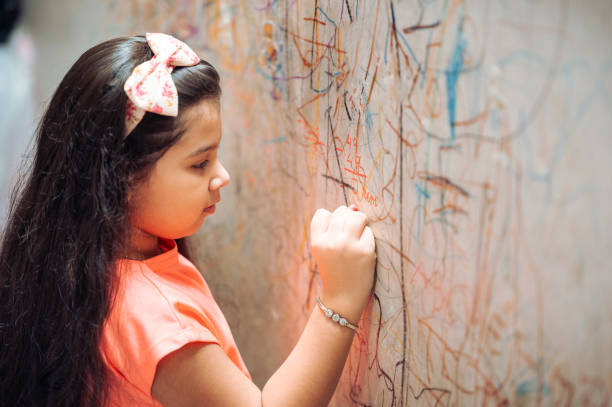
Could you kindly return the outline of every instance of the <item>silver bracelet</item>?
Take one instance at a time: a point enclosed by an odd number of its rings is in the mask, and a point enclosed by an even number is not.
[[[339,314],[328,308],[322,303],[318,296],[316,299],[320,307],[326,316],[335,322],[341,325],[341,326],[345,326],[357,331],[358,327],[348,322],[345,318],[340,316]]]

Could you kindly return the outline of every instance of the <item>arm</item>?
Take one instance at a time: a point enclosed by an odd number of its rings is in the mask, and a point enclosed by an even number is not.
[[[305,407],[326,406],[335,389],[346,360],[354,335],[353,330],[330,321],[315,305],[302,334],[296,345],[286,360],[267,382],[262,390],[244,376],[216,344],[195,343],[187,345],[162,359],[158,365],[151,391],[152,396],[168,407],[188,406]],[[357,323],[366,304],[373,284],[374,258],[374,240],[371,231],[365,224],[365,215],[353,212],[344,206],[339,208],[332,214],[326,211],[317,211],[311,225],[311,237],[313,252],[318,265],[323,285],[322,300],[326,306],[336,311],[353,323]]]
[[[278,406],[291,407],[326,406],[332,396],[347,358],[355,331],[332,322],[315,306],[298,342],[286,360],[267,382],[262,391],[237,368],[217,344],[192,343],[165,357],[158,365],[151,394],[165,406],[223,406],[274,407]],[[343,314],[353,322],[359,321],[353,312],[352,317],[347,313]],[[334,309],[332,303],[328,304],[322,299],[325,304]]]
[[[263,407],[289,406],[302,407],[313,407],[326,406],[333,395],[347,358],[355,332],[351,329],[333,322],[315,305],[313,310],[301,336],[293,350],[283,364],[272,376],[265,385],[262,392]],[[360,310],[353,309],[352,312],[339,311],[343,316],[353,323],[357,323],[361,314]],[[350,308],[329,302],[322,298],[323,303],[331,309],[340,310]]]

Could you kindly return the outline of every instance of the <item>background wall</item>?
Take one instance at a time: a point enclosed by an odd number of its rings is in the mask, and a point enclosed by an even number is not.
[[[332,406],[483,405],[610,405],[612,397],[612,235],[611,139],[612,83],[612,4],[605,0],[478,1],[408,0],[333,0],[106,1],[32,1],[27,21],[43,24],[53,9],[59,19],[34,35],[46,67],[38,68],[40,100],[45,100],[62,76],[43,76],[40,70],[66,72],[60,50],[76,58],[85,49],[110,35],[162,31],[180,36],[221,70],[223,83],[224,138],[220,152],[233,176],[218,211],[191,240],[201,269],[231,325],[239,347],[257,384],[262,385],[293,349],[321,288],[308,245],[308,226],[315,209],[354,202],[369,214],[377,240],[378,265],[375,294],[363,318]]]

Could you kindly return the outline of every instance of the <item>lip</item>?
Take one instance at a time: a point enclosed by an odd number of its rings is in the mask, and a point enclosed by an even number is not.
[[[216,204],[214,204],[204,209],[203,212],[210,213],[214,213],[216,208]]]

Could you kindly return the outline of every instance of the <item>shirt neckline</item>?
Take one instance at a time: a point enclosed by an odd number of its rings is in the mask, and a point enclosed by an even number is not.
[[[178,248],[175,240],[166,238],[158,237],[159,246],[163,252],[154,256],[143,260],[129,259],[121,259],[121,261],[131,263],[138,263],[147,265],[150,268],[154,270],[161,270],[178,263],[179,258],[178,255]]]

